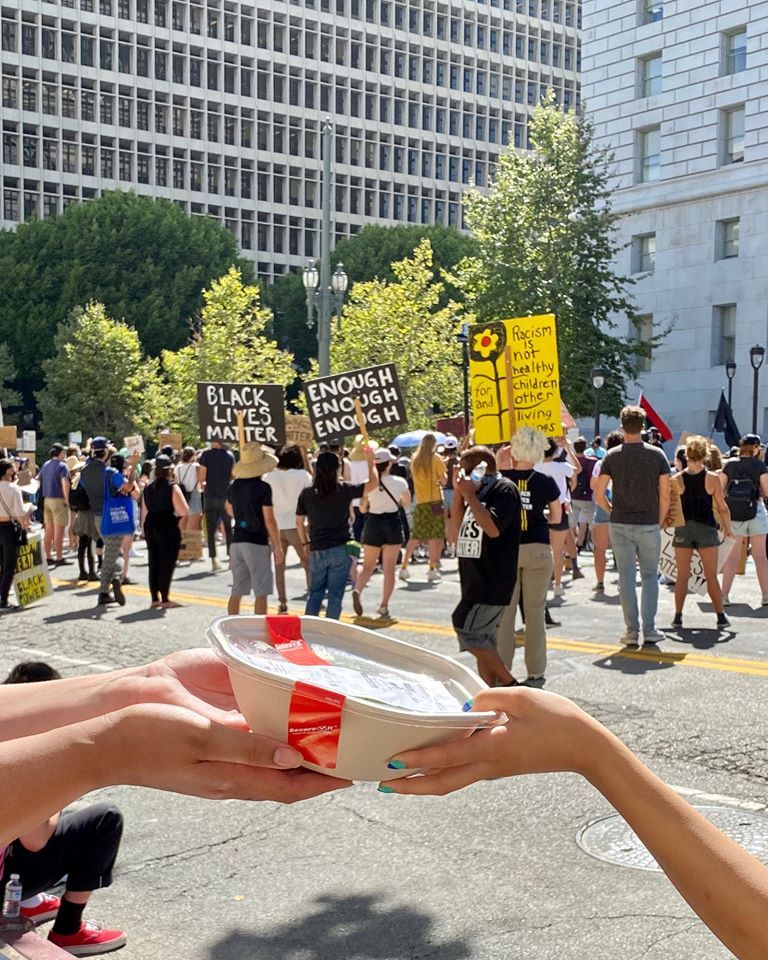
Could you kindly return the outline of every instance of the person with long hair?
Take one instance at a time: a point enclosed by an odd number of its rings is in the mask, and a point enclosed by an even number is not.
[[[312,484],[312,475],[306,467],[305,459],[306,455],[298,445],[286,445],[280,452],[276,468],[263,475],[263,480],[272,488],[272,505],[279,532],[283,560],[279,563],[275,559],[275,576],[279,602],[279,614],[288,613],[285,572],[287,551],[289,546],[293,548],[304,570],[307,588],[309,591],[309,560],[305,545],[300,540],[295,521],[297,503],[301,491]]]
[[[425,541],[428,546],[429,563],[428,582],[440,581],[439,563],[445,539],[445,514],[442,489],[446,479],[446,468],[442,458],[436,453],[437,439],[434,433],[428,431],[422,439],[410,463],[413,484],[415,508],[413,516],[413,527],[399,574],[401,580],[409,579],[408,565],[419,542]]]
[[[684,523],[675,527],[673,544],[675,551],[677,574],[675,585],[675,614],[672,625],[678,627],[683,626],[683,609],[688,590],[691,562],[694,550],[698,551],[706,579],[708,592],[717,616],[717,628],[725,628],[730,623],[723,609],[723,599],[717,576],[718,548],[720,540],[714,507],[721,519],[726,537],[732,537],[731,519],[719,476],[706,470],[704,462],[709,455],[709,444],[705,437],[693,436],[688,438],[686,445],[687,467],[672,477],[672,486],[680,498]]]
[[[338,455],[329,451],[321,453],[317,458],[313,483],[301,491],[296,510],[296,526],[302,545],[308,545],[310,552],[310,585],[305,614],[309,616],[317,616],[327,596],[326,617],[336,619],[340,617],[350,564],[346,546],[350,538],[350,506],[352,501],[372,491],[379,483],[371,448],[365,447],[365,453],[369,469],[367,484],[354,484],[339,480],[341,467]]]
[[[142,505],[142,523],[147,546],[149,587],[151,596],[150,608],[171,608],[181,606],[169,599],[170,586],[177,561],[181,542],[179,519],[187,515],[188,506],[185,498],[174,479],[172,460],[163,454],[155,458],[155,479],[145,487]]]
[[[607,550],[610,545],[610,516],[599,504],[595,504],[595,510],[591,526],[591,535],[593,547],[594,565],[596,580],[595,593],[602,594],[606,591],[604,585],[607,559]],[[620,430],[610,431],[606,439],[604,453],[623,443],[623,435]],[[590,481],[591,490],[594,492],[601,469],[602,463],[602,458],[594,467]],[[610,487],[606,494],[610,500]]]
[[[390,470],[394,459],[388,448],[379,448],[374,455],[378,487],[371,491],[366,498],[367,507],[362,535],[364,554],[363,564],[357,575],[355,587],[352,593],[353,606],[358,617],[363,615],[361,595],[374,572],[379,561],[381,561],[383,576],[382,596],[378,611],[379,618],[390,619],[389,602],[394,589],[397,557],[403,541],[403,531],[400,514],[400,507],[409,506],[410,496],[407,481],[401,477],[391,475]]]

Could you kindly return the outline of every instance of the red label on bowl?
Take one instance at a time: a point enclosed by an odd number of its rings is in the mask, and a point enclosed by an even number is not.
[[[315,654],[302,637],[300,616],[268,616],[265,618],[270,638],[271,644],[278,653],[287,660],[297,665],[308,666],[329,665],[329,663]]]
[[[289,709],[287,742],[301,753],[305,760],[321,767],[332,769],[336,767],[342,712],[345,699],[344,695],[300,682],[295,682]]]

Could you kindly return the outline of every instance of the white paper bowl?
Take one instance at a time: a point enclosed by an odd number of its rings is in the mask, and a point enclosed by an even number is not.
[[[358,781],[378,781],[407,775],[415,771],[388,770],[387,763],[398,752],[467,737],[480,726],[491,726],[506,719],[495,712],[462,712],[462,705],[488,686],[475,674],[453,659],[370,630],[326,618],[301,617],[302,635],[308,646],[332,666],[298,667],[281,658],[270,646],[265,616],[225,616],[212,621],[206,636],[217,654],[227,665],[238,707],[253,731],[286,741],[288,736],[290,705],[296,679],[345,695],[335,765],[322,766],[306,761],[303,766],[321,773]],[[355,688],[368,682],[389,685],[387,696],[409,700],[410,708],[374,701],[347,691],[350,677]],[[343,664],[355,664],[355,671],[345,670]],[[426,709],[413,709],[414,703]]]

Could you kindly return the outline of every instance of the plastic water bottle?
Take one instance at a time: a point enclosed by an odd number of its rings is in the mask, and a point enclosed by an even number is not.
[[[6,885],[3,903],[2,914],[3,918],[8,919],[15,919],[20,917],[22,894],[22,887],[19,874],[10,874],[10,878]]]
[[[480,461],[471,472],[471,479],[477,482],[481,482],[485,478],[487,470],[487,465],[486,461]]]

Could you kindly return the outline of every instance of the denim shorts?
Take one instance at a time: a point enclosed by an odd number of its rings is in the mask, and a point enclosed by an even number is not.
[[[597,504],[595,504],[595,509],[592,522],[592,526],[599,525],[604,525],[610,523],[610,515],[601,507]]]
[[[687,521],[684,526],[676,527],[674,532],[673,547],[696,549],[718,547],[721,541],[718,529],[708,524],[694,521]]]
[[[761,501],[758,505],[755,517],[749,520],[739,521],[732,521],[732,527],[734,535],[744,537],[763,535],[768,534],[768,514],[764,505]]]

